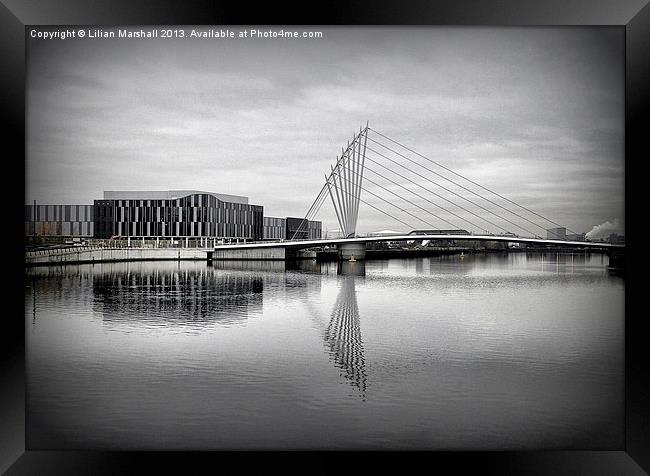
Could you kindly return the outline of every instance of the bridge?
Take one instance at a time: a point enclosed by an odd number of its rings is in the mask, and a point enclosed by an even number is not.
[[[301,250],[336,246],[341,260],[364,259],[366,245],[373,242],[458,240],[480,242],[502,242],[563,248],[600,250],[617,259],[623,254],[624,245],[565,238],[567,231],[576,237],[580,235],[557,222],[467,177],[366,125],[348,143],[324,177],[324,183],[299,226],[287,240],[237,243],[218,245],[208,252],[208,259],[286,259],[294,257]],[[323,204],[330,201],[340,228],[340,238],[307,239],[307,223],[316,217]],[[368,212],[386,217],[406,231],[382,235],[360,236],[356,233],[361,203]],[[414,222],[426,224],[427,230],[418,232]],[[540,230],[546,234],[547,238],[540,237]]]

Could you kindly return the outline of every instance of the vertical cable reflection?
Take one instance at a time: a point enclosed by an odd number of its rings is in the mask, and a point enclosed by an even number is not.
[[[32,285],[33,305],[33,311],[32,328],[35,327],[36,323],[36,280],[34,276],[32,276]]]
[[[340,369],[342,374],[360,393],[365,401],[366,382],[367,378],[360,327],[359,312],[356,295],[355,278],[353,274],[343,278],[342,284],[327,327],[325,331],[325,341],[336,366]]]

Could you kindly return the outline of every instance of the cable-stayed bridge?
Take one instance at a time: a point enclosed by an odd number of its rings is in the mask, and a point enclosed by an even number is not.
[[[461,240],[470,241],[520,243],[561,247],[595,248],[611,250],[623,250],[623,245],[579,240],[580,235],[562,224],[456,171],[375,129],[366,124],[343,149],[324,177],[324,184],[308,209],[300,226],[285,241],[242,243],[215,246],[213,257],[217,259],[281,259],[287,256],[287,251],[326,246],[336,246],[342,259],[354,258],[361,259],[365,256],[365,245],[370,242],[420,240]],[[338,238],[307,239],[307,222],[316,218],[326,202],[332,206],[341,231]],[[357,233],[358,221],[364,213],[383,217],[387,226],[399,227],[402,231],[382,236],[362,236]]]

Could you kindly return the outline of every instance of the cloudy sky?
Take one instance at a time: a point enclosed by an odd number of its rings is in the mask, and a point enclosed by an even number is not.
[[[146,190],[193,189],[249,196],[250,202],[263,205],[267,216],[303,216],[324,182],[324,176],[342,148],[364,123],[450,168],[580,233],[607,221],[624,226],[624,32],[622,28],[440,28],[300,28],[291,30],[323,30],[323,39],[133,39],[28,39],[27,203],[91,203],[107,190]],[[406,228],[362,203],[358,232]],[[367,194],[361,198],[419,228],[428,227]],[[318,213],[325,231],[339,228],[330,202]],[[453,218],[421,200],[415,201],[440,216]],[[368,189],[389,198],[388,194],[367,183]],[[405,203],[401,206],[419,216],[418,209]],[[450,205],[431,196],[433,200],[451,209]],[[552,226],[528,214],[533,221]],[[472,217],[456,208],[458,215]],[[374,181],[390,185],[368,174]]]

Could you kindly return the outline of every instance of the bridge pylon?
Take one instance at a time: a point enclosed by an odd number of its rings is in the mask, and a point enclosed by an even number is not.
[[[361,128],[359,132],[337,158],[336,165],[332,167],[330,175],[326,177],[326,186],[334,208],[343,238],[350,238],[355,236],[361,195],[366,152],[368,123],[365,128]],[[339,258],[345,260],[358,260],[365,259],[365,243],[338,245]]]
[[[326,186],[334,208],[343,238],[355,237],[363,178],[367,140],[368,124],[353,137],[352,143],[348,143],[347,148],[343,149],[340,157],[337,157],[336,165],[331,168],[330,176],[326,176]]]

